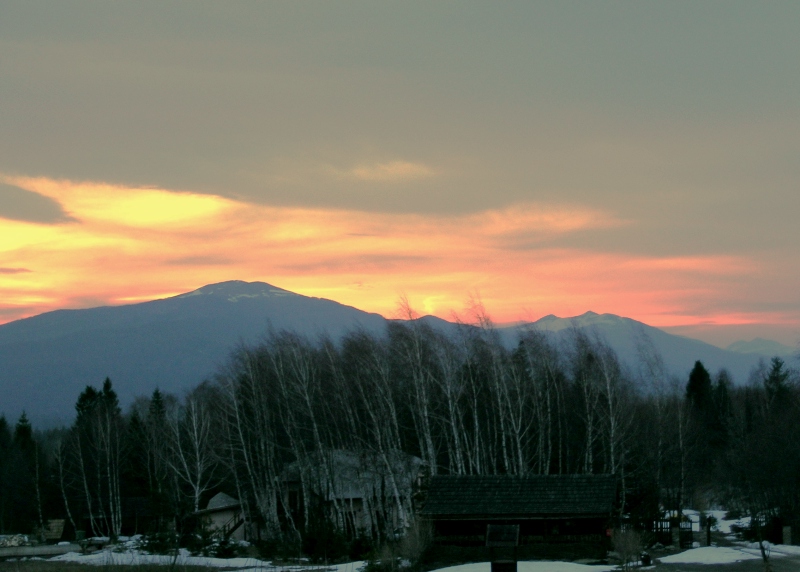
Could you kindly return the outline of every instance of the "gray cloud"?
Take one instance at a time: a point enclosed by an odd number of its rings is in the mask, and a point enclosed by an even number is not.
[[[800,50],[800,3],[699,4],[665,3],[632,9],[628,3],[518,3],[495,10],[482,3],[401,3],[331,2],[310,10],[294,3],[213,4],[192,2],[112,4],[79,0],[62,6],[26,2],[5,11],[0,27],[0,52],[15,55],[1,60],[0,171],[173,188],[240,196],[259,202],[391,211],[460,212],[492,208],[552,195],[614,210],[646,195],[651,212],[660,211],[658,192],[691,188],[703,196],[724,191],[742,194],[757,207],[754,184],[762,195],[786,191],[769,188],[781,180],[796,180],[797,125],[775,129],[797,114],[800,64],[792,55]],[[438,176],[401,181],[390,189],[331,175],[329,170],[400,162],[424,165]]]
[[[58,202],[48,197],[11,185],[0,183],[0,218],[40,223],[56,223],[67,222],[73,219],[66,214]]]
[[[33,271],[23,268],[0,267],[0,274],[11,274],[28,273]]]
[[[4,5],[0,31],[0,119],[0,172],[187,190],[276,205],[447,214],[478,212],[527,202],[576,205],[605,211],[632,224],[547,237],[521,236],[509,248],[552,246],[649,256],[740,255],[763,264],[747,295],[754,300],[773,300],[799,307],[800,214],[800,99],[800,1],[752,2],[509,2],[500,7],[484,2],[327,2],[309,8],[301,3],[222,3],[188,0],[117,3],[89,0],[62,3],[29,1]],[[0,187],[0,216],[47,222],[67,220],[57,203],[29,192]],[[423,167],[387,184],[391,165]],[[222,264],[226,261],[197,257],[172,264]],[[391,261],[367,260],[378,267]]]

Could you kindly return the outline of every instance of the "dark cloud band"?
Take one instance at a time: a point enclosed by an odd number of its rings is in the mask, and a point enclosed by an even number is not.
[[[66,222],[74,220],[66,213],[57,201],[34,192],[0,182],[0,218],[30,222],[50,224]]]

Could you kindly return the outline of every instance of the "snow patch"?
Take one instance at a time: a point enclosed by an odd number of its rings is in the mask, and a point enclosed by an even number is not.
[[[732,534],[732,525],[742,529],[749,528],[751,520],[749,516],[738,519],[726,519],[727,513],[726,511],[710,511],[705,514],[715,517],[717,521],[713,528],[715,530],[727,535]]]
[[[616,569],[616,566],[600,565],[589,565],[570,562],[550,561],[520,561],[518,564],[518,572],[609,572]],[[433,572],[489,572],[492,565],[488,562],[481,562],[454,566],[440,569]]]
[[[300,565],[290,566],[275,566],[270,562],[254,558],[232,558],[228,559],[197,556],[193,556],[185,549],[180,549],[177,557],[173,555],[153,555],[134,550],[126,552],[115,552],[106,550],[86,555],[73,552],[54,557],[51,561],[72,562],[87,565],[101,566],[116,565],[159,565],[170,566],[174,564],[180,566],[196,566],[235,569],[244,572],[264,572],[268,570],[276,572],[290,572],[294,570],[318,570],[328,572],[358,572],[364,567],[365,562],[359,561],[336,565],[326,566]]]
[[[661,562],[667,564],[727,564],[747,560],[760,559],[760,556],[753,555],[734,548],[724,547],[715,547],[711,546],[692,549],[676,554],[660,558]]]

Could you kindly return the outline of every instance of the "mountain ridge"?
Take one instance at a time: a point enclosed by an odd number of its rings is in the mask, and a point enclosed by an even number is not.
[[[118,306],[106,306],[77,310],[58,310],[0,325],[0,412],[14,418],[24,409],[35,423],[52,425],[70,421],[78,394],[88,384],[97,385],[110,376],[124,407],[138,395],[150,394],[156,387],[168,392],[183,392],[213,375],[238,343],[255,343],[266,331],[287,329],[312,338],[327,334],[334,339],[357,327],[382,336],[390,319],[330,300],[301,295],[263,282],[236,281],[204,285],[196,290],[161,299]],[[527,328],[543,330],[558,343],[566,342],[572,328],[594,331],[615,349],[624,363],[637,363],[637,340],[645,336],[664,356],[664,362],[675,375],[684,376],[698,358],[712,371],[724,366],[729,368],[738,382],[744,382],[749,371],[758,361],[759,355],[730,352],[693,339],[675,336],[637,321],[614,315],[590,312],[571,318],[560,318],[552,314],[531,322],[496,328],[507,347],[513,347],[521,331]],[[434,328],[453,333],[460,326],[433,315],[422,318]]]

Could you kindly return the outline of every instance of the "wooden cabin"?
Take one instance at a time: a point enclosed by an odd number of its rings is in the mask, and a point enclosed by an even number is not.
[[[421,518],[432,524],[435,545],[466,547],[486,547],[488,525],[519,525],[519,551],[522,557],[548,556],[557,557],[604,555],[609,543],[609,537],[617,496],[617,478],[612,475],[536,475],[532,476],[435,476],[430,478],[426,501],[419,513]]]

